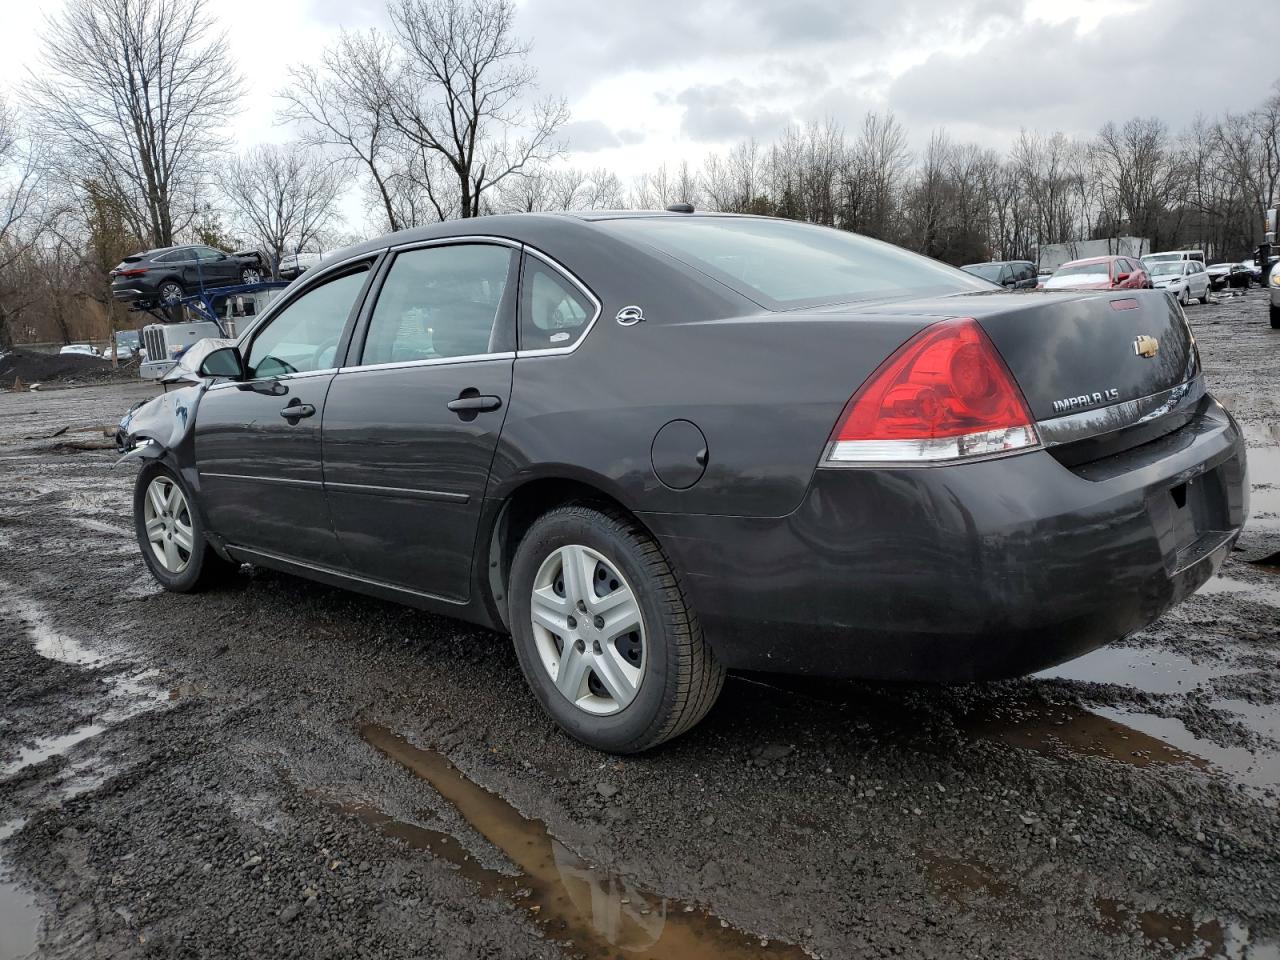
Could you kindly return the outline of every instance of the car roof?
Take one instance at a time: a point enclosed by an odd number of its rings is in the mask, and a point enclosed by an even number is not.
[[[537,245],[539,235],[563,234],[566,230],[588,231],[595,222],[626,219],[741,219],[774,221],[780,218],[743,214],[708,212],[683,213],[660,210],[590,210],[585,211],[540,212],[497,214],[439,222],[384,234],[331,253],[324,260],[334,262],[367,253],[374,253],[388,247],[436,239],[469,236],[491,236],[519,240]]]

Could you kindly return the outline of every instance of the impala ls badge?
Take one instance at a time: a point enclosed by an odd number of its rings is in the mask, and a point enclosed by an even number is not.
[[[1118,400],[1119,390],[1113,387],[1083,395],[1052,401],[1052,409],[1055,414],[1064,414],[1105,403],[1112,403]]]
[[[616,315],[616,321],[621,325],[626,326],[630,326],[645,320],[642,308],[636,305],[630,305],[622,308]]]
[[[1146,335],[1140,335],[1133,341],[1133,347],[1136,355],[1145,358],[1152,358],[1158,353],[1159,345],[1157,338]]]

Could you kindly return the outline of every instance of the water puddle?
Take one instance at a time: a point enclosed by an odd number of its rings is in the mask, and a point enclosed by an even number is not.
[[[23,621],[37,654],[48,659],[75,666],[91,666],[101,664],[107,658],[52,627],[50,619],[39,606],[18,594],[11,584],[0,581],[0,605],[14,618]]]
[[[794,945],[772,943],[744,934],[703,910],[650,893],[581,859],[551,836],[542,822],[529,819],[497,795],[466,779],[440,754],[414,746],[385,728],[368,724],[359,731],[366,742],[431,785],[478,831],[505,854],[521,872],[520,878],[507,878],[468,859],[455,840],[436,832],[391,820],[378,812],[355,813],[389,834],[423,847],[460,867],[489,896],[505,896],[529,912],[550,938],[571,941],[574,952],[590,958],[614,958],[622,949],[640,960],[732,960],[736,958],[801,958],[807,955]]]
[[[40,914],[33,899],[18,886],[6,879],[6,868],[4,860],[0,856],[0,960],[20,960],[32,954],[36,945]],[[22,828],[24,821],[19,820],[0,824],[0,843]]]
[[[984,714],[973,720],[970,732],[977,737],[1031,750],[1046,756],[1059,756],[1063,753],[1100,757],[1140,767],[1156,764],[1186,766],[1204,770],[1210,766],[1203,757],[1177,748],[1158,737],[1128,725],[1129,715],[1097,708],[1095,712],[1072,705],[1014,703],[995,704]]]
[[[1195,758],[1195,766],[1216,768],[1225,772],[1235,781],[1260,789],[1280,788],[1280,751],[1236,746],[1224,746],[1194,733],[1179,719],[1132,712],[1106,707],[1093,707],[1096,714],[1106,722],[1128,730],[1137,737],[1163,744],[1167,750]]]
[[[1280,947],[1273,943],[1253,942],[1247,927],[1237,923],[1223,921],[1213,917],[1201,917],[1186,913],[1170,913],[1152,909],[1144,910],[1123,901],[1099,897],[1093,901],[1100,918],[1100,929],[1125,936],[1136,929],[1161,956],[1185,960],[1211,960],[1215,958],[1231,958],[1235,960],[1280,960]]]
[[[1057,679],[1122,685],[1153,694],[1186,693],[1230,672],[1222,670],[1220,664],[1204,665],[1162,648],[1101,647],[1087,654],[1034,675],[1038,679]]]
[[[1280,606],[1280,588],[1271,585],[1255,584],[1220,575],[1216,575],[1211,578],[1196,591],[1196,595],[1207,595],[1214,596],[1232,594],[1245,595],[1249,600],[1272,606]]]

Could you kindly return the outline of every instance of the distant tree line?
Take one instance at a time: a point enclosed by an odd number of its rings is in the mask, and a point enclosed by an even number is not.
[[[294,140],[236,150],[225,138],[246,94],[231,47],[212,19],[210,0],[69,0],[45,28],[40,65],[14,97],[0,103],[0,351],[16,340],[98,339],[131,321],[110,297],[108,271],[126,255],[145,248],[191,242],[263,250],[273,262],[292,249],[328,250],[371,233],[496,212],[663,207],[680,200],[708,210],[774,215],[856,231],[953,263],[1033,257],[1041,244],[1126,235],[1145,237],[1156,247],[1202,244],[1219,257],[1244,257],[1261,238],[1264,211],[1280,197],[1280,85],[1253,110],[1200,120],[1176,132],[1154,117],[1108,124],[1087,140],[1025,130],[1004,154],[937,131],[915,151],[901,123],[889,112],[873,112],[848,125],[833,119],[790,127],[770,143],[746,140],[699,163],[668,162],[627,181],[606,168],[580,169],[565,162],[566,102],[538,96],[527,44],[514,34],[515,0],[388,0],[389,30],[345,33],[315,63],[295,66],[278,98],[280,119]],[[367,226],[344,224],[339,209],[354,183],[363,202]]]

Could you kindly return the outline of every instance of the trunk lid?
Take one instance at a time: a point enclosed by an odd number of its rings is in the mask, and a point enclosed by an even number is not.
[[[1160,394],[1192,379],[1199,370],[1194,340],[1180,307],[1166,293],[1150,290],[1119,290],[1111,291],[1028,291],[1014,294],[999,292],[877,305],[873,309],[876,314],[924,314],[942,317],[970,316],[977,321],[997,348],[1021,389],[1037,422]]]

